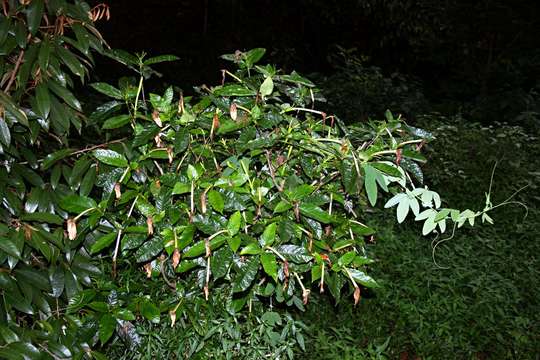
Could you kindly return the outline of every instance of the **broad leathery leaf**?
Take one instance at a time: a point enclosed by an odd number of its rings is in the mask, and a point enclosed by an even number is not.
[[[55,214],[44,212],[35,212],[33,213],[29,213],[21,215],[21,220],[26,221],[31,221],[47,223],[58,225],[62,225],[64,221],[61,217]]]
[[[311,185],[306,184],[302,184],[293,188],[292,190],[287,190],[286,189],[285,194],[289,200],[294,201],[300,200],[309,195],[315,190],[315,187]]]
[[[47,84],[50,90],[60,98],[65,101],[66,104],[78,111],[82,111],[82,107],[78,99],[71,92],[61,85],[54,80],[48,80]]]
[[[144,65],[150,65],[158,63],[176,61],[180,59],[180,58],[174,55],[160,55],[148,59],[143,62]]]
[[[301,76],[295,71],[294,71],[289,75],[284,75],[280,76],[280,79],[285,81],[294,83],[309,87],[315,87],[315,84],[309,80]]]
[[[56,298],[60,297],[64,290],[65,278],[63,269],[61,267],[57,267],[55,268],[50,270],[49,279],[52,289],[52,296]]]
[[[224,201],[223,197],[218,191],[212,190],[208,192],[208,201],[214,210],[215,210],[220,213],[222,213],[224,209]]]
[[[140,263],[142,262],[146,262],[152,259],[158,255],[163,249],[163,240],[159,236],[155,236],[143,243],[141,247],[135,252],[134,256],[136,261]]]
[[[238,210],[236,212],[232,214],[228,221],[227,228],[228,231],[231,237],[237,234],[240,228],[241,222],[241,214]]]
[[[196,167],[190,164],[189,164],[187,168],[187,176],[189,179],[190,180],[194,181],[198,179],[200,175]]]
[[[135,315],[129,310],[127,309],[118,309],[114,314],[117,319],[125,320],[128,321],[132,321],[136,319]]]
[[[50,154],[46,156],[42,164],[42,170],[46,170],[48,169],[58,161],[69,156],[73,153],[73,149],[62,149]]]
[[[97,207],[97,205],[94,199],[84,196],[72,195],[68,195],[61,198],[59,204],[61,208],[67,211],[74,213],[80,213],[86,210]]]
[[[97,149],[92,152],[93,156],[101,162],[105,163],[105,164],[117,167],[128,167],[128,162],[124,156],[115,151],[106,149]]]
[[[356,282],[368,288],[375,288],[380,287],[378,283],[371,277],[364,273],[364,272],[357,269],[347,268],[346,271],[348,271],[351,276],[355,281]]]
[[[255,96],[257,92],[253,90],[246,87],[242,85],[237,84],[233,84],[231,85],[227,85],[213,90],[213,94],[217,96],[235,96],[239,97],[246,96]]]
[[[66,64],[72,73],[79,76],[83,81],[86,70],[82,64],[72,52],[66,49],[62,45],[58,45],[54,48],[56,49],[56,53],[65,65]]]
[[[118,49],[112,49],[114,50],[104,52],[104,56],[105,55],[119,62],[129,66],[137,66],[139,63],[139,59],[135,56],[124,50]]]
[[[103,236],[102,236],[94,242],[90,249],[90,253],[93,254],[97,253],[104,249],[108,247],[113,243],[117,236],[117,232],[112,232]]]
[[[265,272],[270,276],[277,282],[277,273],[278,267],[276,257],[274,254],[270,253],[265,253],[261,255],[261,263]]]
[[[400,163],[400,166],[409,173],[410,173],[417,179],[420,184],[423,184],[424,180],[423,172],[419,165],[415,162],[411,160],[407,159],[402,159]]]
[[[38,60],[41,71],[47,71],[49,65],[49,61],[51,50],[51,46],[50,42],[46,39],[42,39],[38,56]]]
[[[258,256],[250,256],[246,261],[240,268],[237,273],[233,281],[233,292],[241,292],[246,290],[250,287],[254,280],[258,272],[259,268],[260,260]]]
[[[19,339],[18,335],[6,326],[4,325],[0,325],[0,338],[7,344],[9,344],[13,342],[19,341]]]
[[[326,211],[323,210],[319,207],[313,205],[309,203],[302,203],[299,205],[300,213],[305,216],[313,219],[325,224],[329,224],[333,221],[333,217]]]
[[[5,120],[5,119],[0,117],[0,141],[4,146],[9,147],[11,142],[11,133],[9,128]]]
[[[191,247],[186,250],[183,255],[184,258],[188,258],[197,257],[202,255],[206,253],[206,241],[202,240],[204,241],[200,241]],[[222,236],[218,236],[209,242],[209,246],[212,251],[222,246],[226,241],[228,237]]]
[[[274,86],[273,82],[271,77],[267,77],[261,85],[259,91],[262,96],[268,96],[272,93]]]
[[[42,358],[42,353],[33,345],[29,342],[23,342],[19,341],[17,342],[13,342],[7,345],[0,348],[0,358],[4,358],[8,360],[17,360],[34,359],[38,359]]]
[[[184,128],[180,128],[176,133],[175,139],[174,142],[174,147],[175,153],[179,153],[185,151],[189,145],[190,141],[190,133]]]
[[[274,213],[280,213],[288,210],[292,208],[292,206],[289,202],[282,200],[275,206],[274,210]]]
[[[312,260],[313,258],[307,251],[304,247],[290,244],[285,244],[287,245],[282,245],[276,248],[276,251],[283,256],[288,260],[297,263],[306,263]]]
[[[119,115],[108,119],[103,123],[102,128],[103,129],[114,129],[119,128],[129,123],[131,118],[131,115],[127,115],[123,114],[125,115]]]
[[[64,345],[56,343],[52,341],[48,341],[47,346],[47,350],[57,359],[73,359],[72,354],[70,350]]]
[[[42,83],[37,85],[36,90],[36,95],[37,111],[39,115],[45,119],[49,116],[51,104],[50,103],[50,98],[49,91],[46,86]]]
[[[371,162],[370,165],[384,173],[385,173],[391,176],[400,178],[402,176],[400,172],[396,166],[395,165],[391,165],[387,163],[381,162]]]
[[[28,29],[32,35],[35,35],[41,23],[42,18],[44,11],[44,7],[45,1],[41,1],[31,1],[26,9],[27,23]]]
[[[78,49],[83,53],[88,56],[89,55],[89,51],[90,42],[89,38],[90,36],[87,30],[80,24],[75,22],[71,26],[72,29],[76,36],[77,42],[75,43]]]
[[[189,193],[191,192],[191,184],[178,182],[174,185],[172,192],[172,195],[176,195],[180,194]]]
[[[81,196],[88,196],[90,193],[95,184],[96,179],[97,175],[97,168],[94,163],[87,172],[85,176],[83,178],[81,182],[79,191]]]
[[[275,240],[277,227],[277,222],[276,224],[275,222],[268,225],[263,232],[261,236],[261,241],[264,246],[269,246],[273,244]]]
[[[148,299],[144,299],[140,305],[140,312],[142,316],[153,323],[159,323],[160,321],[160,313],[159,308],[155,305],[149,300]]]
[[[1,90],[0,91],[0,104],[4,106],[7,111],[16,118],[18,122],[26,126],[28,126],[29,125],[27,117],[25,113],[15,104],[11,98],[11,97]]]
[[[261,253],[263,251],[257,242],[250,242],[245,247],[244,246],[240,252],[240,255],[257,255]]]
[[[69,195],[60,199],[59,203],[60,207],[69,212],[76,213],[80,213],[91,208],[97,207],[96,201],[91,198],[83,196],[73,195]]]
[[[356,252],[354,251],[349,251],[341,256],[338,261],[338,264],[342,266],[346,266],[350,264],[354,259],[356,256]]]
[[[250,67],[251,67],[261,59],[264,55],[267,49],[263,48],[255,48],[243,53],[243,55],[249,68]]]
[[[18,259],[20,259],[21,253],[21,251],[15,242],[15,240],[11,238],[3,237],[1,238],[0,239],[0,251],[2,251],[9,255],[14,257]]]
[[[119,100],[123,100],[123,97],[121,91],[115,87],[109,84],[101,82],[97,82],[99,83],[94,83],[90,84],[90,86],[99,92],[112,98]]]
[[[231,250],[227,247],[224,247],[212,254],[211,259],[211,267],[212,275],[214,279],[218,279],[224,277],[227,273],[230,266],[232,262],[233,254]]]
[[[115,317],[113,315],[109,314],[104,314],[101,318],[99,322],[99,330],[98,332],[99,338],[102,344],[104,344],[110,339],[114,332],[116,327],[117,321]]]

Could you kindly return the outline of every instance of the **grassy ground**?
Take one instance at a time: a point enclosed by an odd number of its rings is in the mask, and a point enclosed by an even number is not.
[[[483,208],[483,197],[488,188],[493,163],[498,162],[493,189],[494,203],[511,195],[515,189],[526,183],[531,185],[514,198],[527,204],[530,213],[523,220],[524,209],[517,204],[495,210],[493,214],[495,225],[481,225],[471,229],[460,229],[455,237],[438,247],[435,256],[438,266],[434,262],[430,238],[420,237],[420,227],[411,222],[399,226],[386,214],[376,216],[371,223],[379,229],[376,244],[369,248],[377,261],[371,272],[384,286],[356,306],[341,306],[339,311],[324,297],[317,297],[303,317],[310,328],[306,347],[310,358],[315,359],[540,359],[540,243],[538,239],[540,220],[537,191],[539,162],[539,140],[517,128],[500,126],[489,129],[461,123],[456,126],[442,126],[437,132],[439,139],[431,150],[431,166],[427,170],[427,181],[456,207]]]

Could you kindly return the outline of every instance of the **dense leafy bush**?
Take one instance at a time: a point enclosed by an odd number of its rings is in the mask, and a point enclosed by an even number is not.
[[[423,181],[418,161],[425,161],[419,150],[430,134],[407,125],[387,111],[385,120],[349,130],[337,118],[313,109],[313,102],[319,95],[313,84],[296,73],[284,74],[269,65],[255,65],[265,52],[262,48],[223,56],[239,65],[235,73],[223,70],[224,84],[212,88],[200,87],[197,98],[175,98],[171,87],[161,95],[144,93],[143,70],[144,58],[123,55],[118,58],[141,74],[139,82],[122,79],[118,87],[102,83],[92,84],[97,91],[116,99],[98,108],[93,116],[111,136],[127,135],[78,152],[77,163],[84,163],[88,173],[97,174],[87,185],[98,197],[71,195],[62,198],[61,207],[75,216],[68,219],[74,235],[92,254],[99,254],[114,278],[141,265],[150,281],[161,281],[171,289],[167,296],[151,296],[145,291],[133,293],[133,287],[120,281],[108,284],[116,300],[111,303],[108,292],[84,291],[77,304],[93,314],[100,323],[100,338],[103,344],[112,337],[117,323],[134,320],[137,313],[151,322],[160,323],[162,313],[167,313],[172,325],[181,320],[194,330],[203,319],[191,313],[203,297],[207,300],[218,299],[223,305],[212,307],[226,312],[217,322],[241,318],[243,308],[253,314],[249,321],[262,321],[274,306],[295,306],[302,311],[309,300],[312,283],[322,292],[328,290],[338,303],[344,293],[352,296],[355,303],[360,301],[362,288],[378,287],[377,282],[366,273],[366,266],[373,262],[365,254],[365,239],[375,232],[361,221],[367,207],[376,205],[381,190],[395,195],[387,202],[386,207],[397,205],[397,218],[400,223],[411,213],[424,223],[423,233],[445,232],[447,220],[459,227],[481,215],[485,221],[491,204],[482,212],[463,211],[441,208],[440,196],[426,187],[415,187]],[[278,340],[276,331],[263,327],[275,356],[288,334],[282,330]],[[293,343],[302,346],[303,340],[292,331]],[[188,352],[207,350],[191,344]],[[95,306],[96,296],[101,296],[100,307]],[[136,336],[130,342],[139,343]]]
[[[182,343],[181,354],[204,356],[210,333],[228,332],[220,350],[228,356],[249,353],[292,357],[291,345],[303,346],[301,324],[274,311],[274,307],[295,306],[302,310],[309,300],[313,282],[321,292],[328,290],[338,303],[344,293],[359,303],[363,289],[379,286],[366,272],[371,260],[365,253],[365,241],[375,230],[362,222],[369,205],[375,206],[382,191],[394,195],[385,206],[396,206],[399,223],[411,213],[424,223],[423,233],[445,232],[447,220],[459,226],[480,216],[489,222],[490,201],[482,212],[460,211],[442,207],[439,195],[423,186],[419,163],[425,160],[419,152],[430,133],[411,127],[387,111],[385,120],[349,130],[337,119],[313,108],[320,94],[311,82],[296,73],[284,74],[272,66],[255,65],[265,52],[262,48],[223,56],[240,67],[235,73],[223,70],[224,84],[212,88],[200,87],[197,98],[176,97],[171,87],[160,95],[145,92],[144,80],[154,73],[149,65],[177,59],[172,55],[150,58],[104,49],[104,42],[92,22],[109,14],[104,4],[91,9],[83,1],[3,1],[1,55],[2,77],[0,133],[2,142],[0,272],[1,356],[9,358],[104,358],[95,348],[121,338],[132,351],[143,343],[134,322],[139,317],[150,321],[142,327],[162,322],[166,313],[174,326],[177,322],[200,338]],[[113,100],[101,105],[87,120],[73,92],[73,74],[85,82],[94,51],[110,56],[140,74],[136,82],[122,77],[117,87],[102,82],[91,85]],[[76,150],[86,120],[101,127],[100,140]],[[237,322],[260,333],[247,348],[238,343]],[[151,286],[145,287],[143,274]]]
[[[84,2],[34,0],[30,1],[3,1],[0,16],[0,122],[0,195],[2,202],[0,209],[0,343],[0,357],[11,359],[49,357],[64,358],[68,357],[79,358],[86,354],[97,357],[101,354],[92,352],[94,328],[81,325],[71,301],[83,287],[91,284],[91,278],[100,272],[80,243],[64,235],[64,221],[66,214],[59,206],[60,198],[78,190],[80,182],[76,174],[81,168],[67,162],[62,166],[52,166],[54,158],[45,156],[57,150],[55,157],[70,155],[73,151],[69,149],[82,128],[85,120],[81,105],[71,91],[77,79],[84,82],[89,74],[89,68],[93,62],[92,51],[103,52],[105,44],[93,23],[100,18],[108,17],[108,8],[101,4],[92,9]]]

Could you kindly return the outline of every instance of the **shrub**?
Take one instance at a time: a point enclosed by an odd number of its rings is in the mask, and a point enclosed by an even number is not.
[[[93,52],[103,53],[106,45],[93,22],[108,15],[108,9],[104,4],[91,8],[85,2],[30,0],[24,1],[4,0],[0,13],[0,83],[0,194],[0,290],[0,357],[11,359],[46,357],[77,358],[91,353],[90,348],[94,343],[92,327],[80,327],[80,322],[74,315],[73,303],[69,303],[83,287],[91,284],[91,277],[99,274],[99,270],[79,242],[65,236],[63,227],[66,214],[59,206],[60,198],[79,190],[80,180],[77,173],[85,169],[66,160],[63,165],[53,166],[55,160],[73,153],[69,148],[83,126],[85,119],[81,104],[72,91],[77,79],[83,82],[87,79],[93,60]],[[45,156],[54,152],[55,156]]]
[[[126,297],[122,307],[111,314],[108,307],[94,308],[92,304],[93,296],[78,298],[78,306],[91,312],[100,325],[100,339],[103,344],[112,337],[115,324],[134,319],[136,313],[153,322],[161,322],[160,313],[167,313],[173,326],[180,319],[196,326],[197,319],[189,316],[190,308],[184,306],[185,299],[197,294],[207,300],[222,299],[224,309],[232,316],[240,316],[244,308],[261,316],[274,306],[294,306],[302,310],[309,300],[312,283],[321,291],[329,291],[338,304],[344,294],[359,302],[363,288],[378,287],[377,281],[367,274],[367,267],[372,261],[365,254],[365,239],[375,232],[362,222],[367,207],[376,205],[381,191],[395,194],[385,206],[397,206],[398,221],[402,222],[409,212],[424,222],[423,233],[444,232],[448,220],[460,226],[480,216],[488,220],[489,205],[481,212],[442,209],[438,194],[424,187],[416,187],[423,178],[417,162],[425,160],[418,151],[430,133],[409,126],[387,111],[385,121],[373,122],[369,126],[348,130],[337,117],[313,109],[318,91],[311,82],[296,73],[284,74],[270,65],[255,65],[265,52],[262,48],[223,56],[239,66],[235,73],[223,69],[224,84],[211,88],[201,87],[197,98],[175,97],[171,87],[161,95],[143,93],[144,57],[121,56],[121,60],[141,75],[139,84],[122,80],[118,87],[102,83],[91,85],[98,91],[127,105],[111,113],[109,105],[100,106],[93,116],[111,136],[125,134],[123,138],[92,146],[77,152],[77,162],[91,163],[92,180],[86,184],[98,196],[72,195],[62,198],[61,207],[73,215],[67,220],[76,232],[75,238],[92,254],[101,254],[100,259],[111,271],[113,277],[141,266],[151,281],[161,280],[171,290],[166,298],[149,296],[143,292]]]

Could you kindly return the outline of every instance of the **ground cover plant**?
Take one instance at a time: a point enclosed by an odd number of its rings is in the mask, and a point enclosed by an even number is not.
[[[534,359],[538,353],[539,263],[536,255],[539,246],[536,237],[539,221],[537,187],[538,155],[540,151],[536,136],[518,126],[504,125],[488,127],[458,119],[440,119],[440,115],[429,115],[422,120],[424,126],[429,123],[437,140],[428,145],[427,154],[429,161],[424,168],[427,180],[446,192],[458,206],[470,206],[483,201],[483,197],[463,190],[482,187],[491,176],[494,164],[498,162],[494,177],[494,193],[499,200],[507,198],[524,185],[530,185],[513,199],[528,204],[528,216],[524,218],[526,211],[521,205],[503,207],[494,211],[494,226],[461,231],[453,238],[437,248],[435,255],[440,268],[432,260],[431,239],[421,238],[414,223],[396,226],[395,221],[381,214],[372,218],[371,226],[381,229],[374,244],[367,249],[377,261],[372,266],[372,273],[382,284],[372,298],[366,299],[356,308],[344,306],[337,313],[331,302],[323,298],[314,298],[318,306],[310,307],[302,318],[311,326],[305,335],[309,353],[320,359],[356,358],[489,359]],[[364,349],[363,355],[357,357],[357,349]]]

